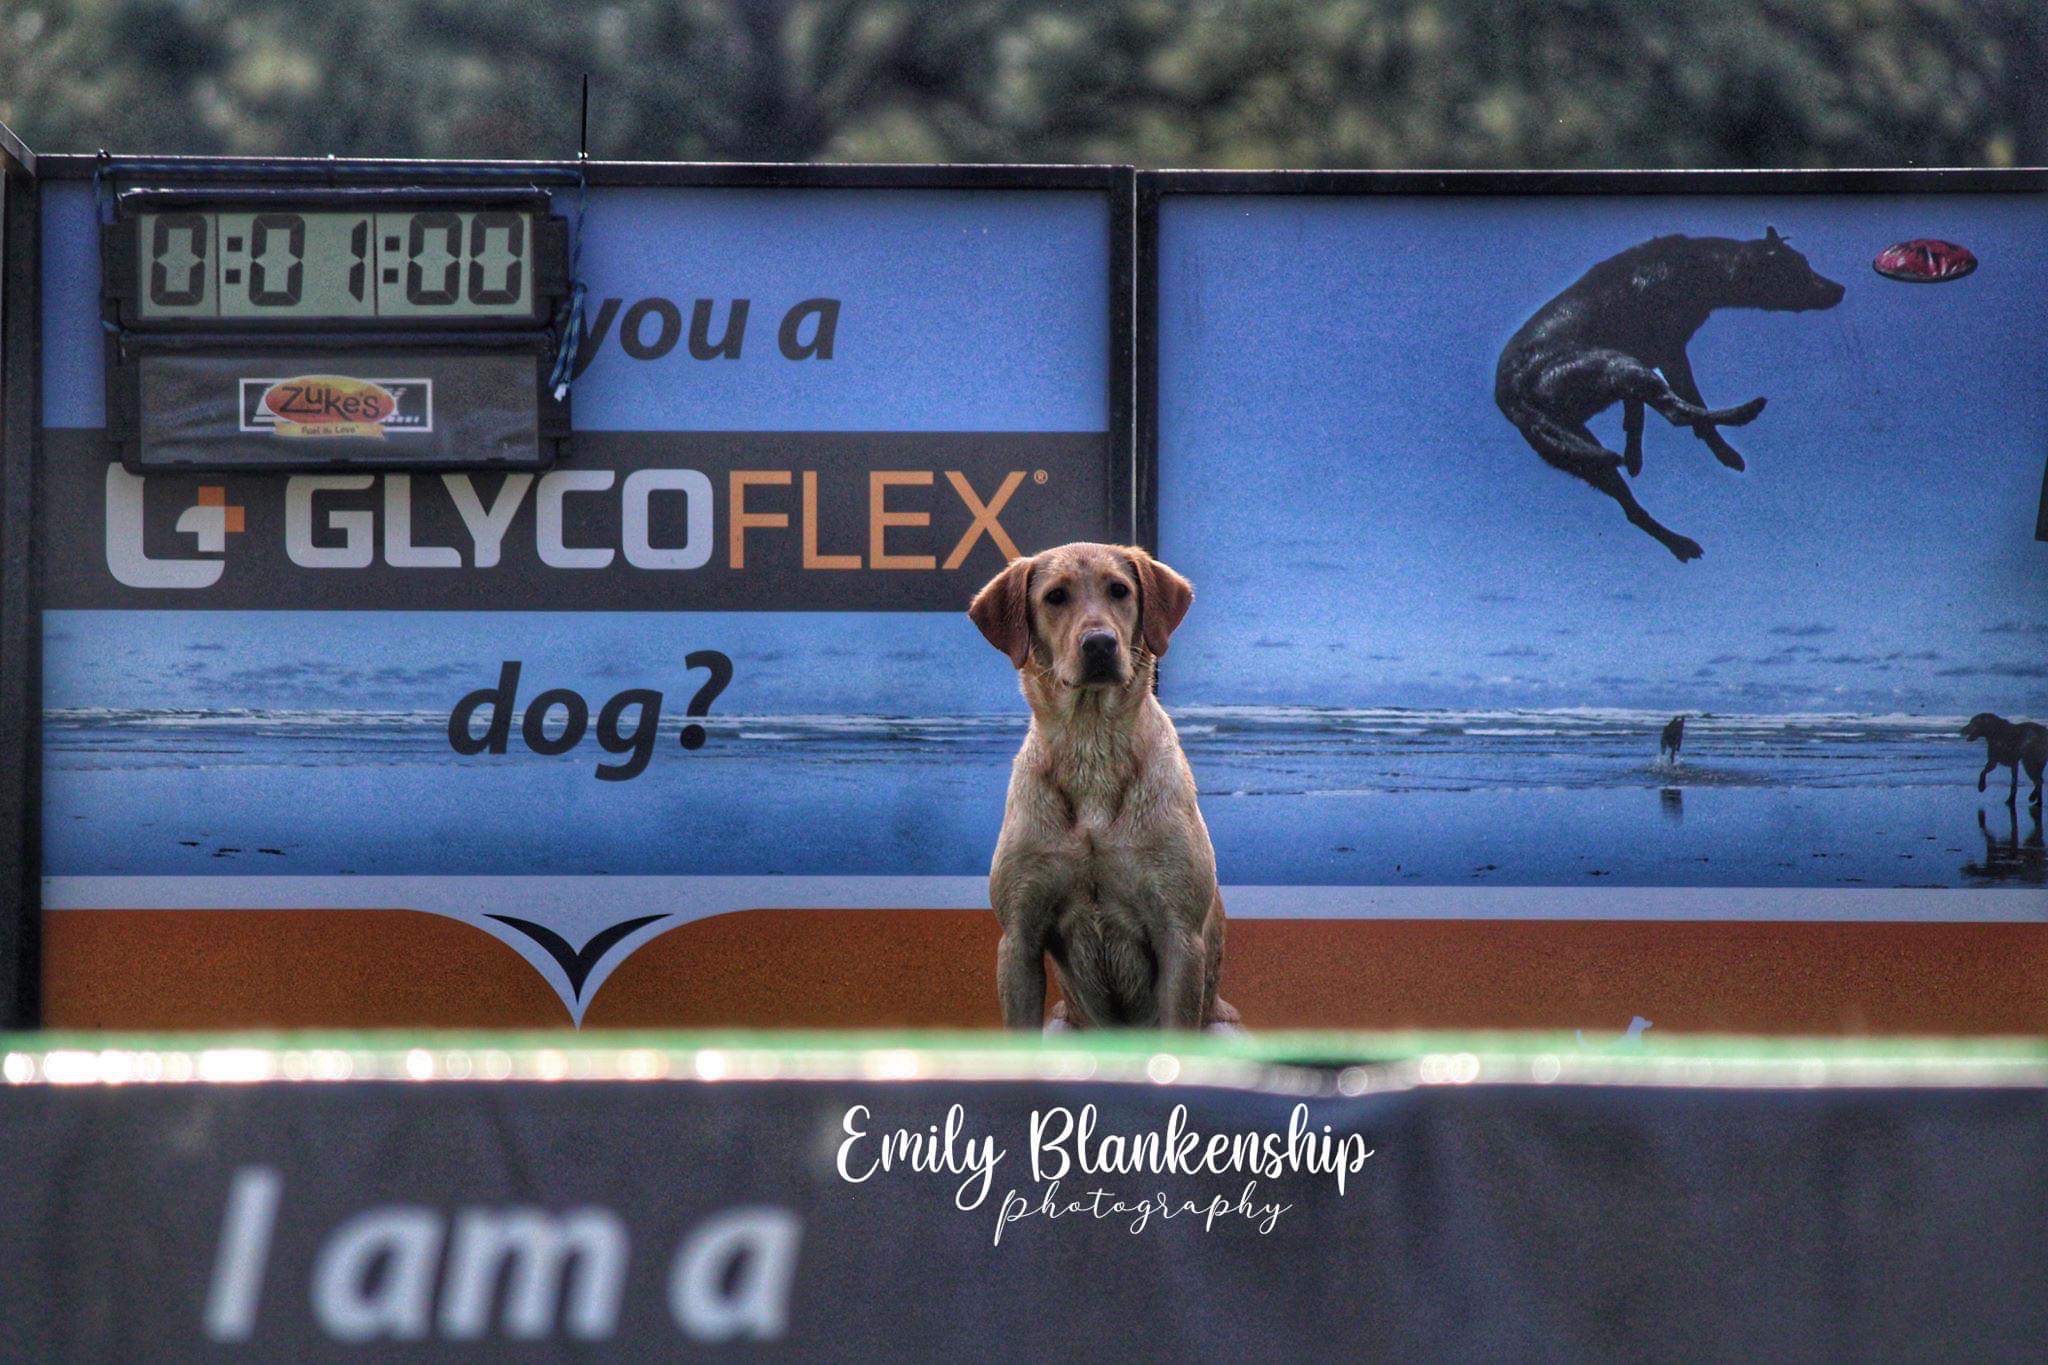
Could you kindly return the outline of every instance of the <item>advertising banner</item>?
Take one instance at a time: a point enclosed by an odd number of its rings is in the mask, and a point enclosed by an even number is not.
[[[862,1358],[986,1353],[1023,1357],[1228,1353],[1239,1358],[1450,1356],[1457,1359],[1717,1356],[1777,1359],[2026,1354],[2048,1326],[2040,1247],[2048,1194],[2040,1091],[2030,1088],[1729,1090],[1449,1084],[1345,1098],[1249,1087],[1085,1082],[580,1082],[0,1086],[0,1148],[16,1190],[0,1236],[0,1348],[11,1359],[189,1359],[234,1349],[277,1360],[471,1348],[605,1358],[714,1351]]]
[[[2048,551],[2034,535],[2048,431],[2034,194],[1849,183],[1601,182],[1626,193],[1558,193],[1188,173],[1142,179],[1136,329],[1122,265],[1133,238],[1105,171],[1092,182],[1000,188],[599,186],[589,199],[572,451],[546,469],[135,474],[107,455],[90,188],[53,181],[44,197],[41,835],[45,1020],[75,1026],[996,1024],[986,875],[1025,714],[1014,676],[961,611],[1009,557],[1078,538],[1145,542],[1196,586],[1160,682],[1197,779],[1230,920],[1225,990],[1251,1027],[1540,1027],[1791,1032],[2024,1032],[2048,1025],[2047,869],[2040,825]],[[461,393],[392,368],[377,421],[455,429]],[[258,425],[298,402],[271,382],[245,404]]]
[[[2026,1031],[2048,1020],[2041,778],[2048,737],[2048,546],[2033,538],[2048,434],[2041,197],[2000,193],[1362,193],[1331,182],[1190,173],[1166,177],[1151,206],[1158,552],[1195,582],[1198,604],[1175,640],[1161,683],[1200,783],[1233,929],[1299,969],[1296,1018],[1351,983],[1366,1017],[1764,1030]]]
[[[963,614],[971,593],[1015,555],[1070,540],[1131,537],[1127,375],[1112,369],[1113,275],[1128,272],[1108,171],[989,189],[598,186],[590,191],[580,258],[586,283],[569,455],[540,471],[130,472],[104,442],[94,200],[85,181],[52,184],[45,198],[42,893],[49,1025],[728,1023],[752,1009],[830,1011],[841,1025],[936,1010],[859,941],[821,949],[807,915],[864,909],[979,923],[1008,754],[1023,726],[1014,680]],[[377,371],[376,440],[484,439],[505,406],[414,360]],[[271,442],[306,404],[271,381],[318,369],[317,356],[281,355],[273,374],[193,368],[162,383],[241,383],[249,441]],[[826,951],[845,999],[807,991]]]

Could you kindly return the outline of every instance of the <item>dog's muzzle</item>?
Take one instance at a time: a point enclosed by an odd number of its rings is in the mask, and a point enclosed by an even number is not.
[[[1093,630],[1084,633],[1079,642],[1082,683],[1087,684],[1121,681],[1119,658],[1122,645],[1113,631]]]

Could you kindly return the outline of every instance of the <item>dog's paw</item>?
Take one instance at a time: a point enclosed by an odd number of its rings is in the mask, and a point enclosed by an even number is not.
[[[1718,425],[1745,425],[1760,415],[1767,405],[1767,398],[1760,396],[1745,403],[1723,411],[1717,415]]]
[[[1643,465],[1643,458],[1640,449],[1631,449],[1624,458],[1624,468],[1631,478],[1637,477],[1641,472]]]
[[[1695,541],[1683,536],[1674,535],[1665,545],[1680,562],[1689,562],[1700,558],[1703,554],[1703,548]]]

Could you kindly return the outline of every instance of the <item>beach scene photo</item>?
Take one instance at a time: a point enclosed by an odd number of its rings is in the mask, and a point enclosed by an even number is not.
[[[2040,888],[2042,834],[2024,768],[2013,807],[2003,766],[1975,790],[1987,747],[1961,735],[1978,712],[2037,723],[2048,711],[2048,547],[2034,539],[2048,422],[2035,375],[2045,326],[2028,300],[2048,286],[2021,198],[1457,198],[1183,195],[1161,205],[1159,553],[1197,583],[1197,603],[1165,662],[1162,692],[1184,723],[1219,849],[1301,881],[1584,885]],[[1662,741],[1682,716],[1676,759]]]
[[[603,787],[553,761],[524,753],[450,773],[445,713],[304,710],[184,712],[107,710],[53,712],[46,725],[47,779],[60,818],[45,829],[51,863],[101,874],[398,873],[832,874],[852,869],[950,877],[983,873],[1023,721],[1017,717],[763,716],[710,721],[705,749],[681,758],[679,716],[662,725],[662,757],[629,792]],[[1693,725],[1714,757],[1663,768],[1646,756],[1662,720],[1633,713],[1320,712],[1279,708],[1189,708],[1178,721],[1222,865],[1291,884],[1951,887],[2048,884],[2040,816],[1966,791],[1971,761],[1952,728],[1930,717],[1713,717]],[[775,791],[733,794],[763,772],[775,774]],[[837,812],[865,804],[881,819],[848,820]]]
[[[263,661],[262,614],[204,613],[174,635],[183,705],[54,708],[45,719],[46,866],[67,875],[865,875],[975,877],[985,874],[1024,717],[996,694],[979,713],[907,715],[783,711],[659,717],[647,767],[630,781],[597,781],[595,766],[619,761],[591,737],[559,756],[532,753],[515,732],[505,754],[457,755],[448,738],[449,711],[470,678],[486,683],[498,665],[481,657],[406,668],[339,664],[366,632],[389,635],[408,614],[302,616],[279,635],[300,649],[315,631],[333,652]],[[2039,814],[1973,790],[1982,750],[1960,739],[1961,717],[1942,715],[1695,715],[1678,763],[1658,757],[1661,712],[1194,706],[1174,707],[1224,873],[1231,883],[1310,886],[2040,887],[2048,882]],[[648,659],[535,673],[602,697],[609,675],[653,677],[665,664]],[[731,689],[745,700],[773,665],[740,648]],[[53,662],[83,674],[126,674],[132,665],[65,655],[60,630]],[[456,642],[493,624],[492,618],[414,619]],[[987,671],[979,637],[958,647],[957,675]],[[353,704],[306,708],[304,675],[315,694],[354,691]],[[684,725],[703,725],[702,747],[683,748]]]

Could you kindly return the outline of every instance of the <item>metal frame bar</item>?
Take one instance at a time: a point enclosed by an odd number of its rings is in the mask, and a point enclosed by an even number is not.
[[[5,270],[0,292],[0,487],[0,1017],[13,1027],[33,1027],[40,1022],[41,970],[40,937],[40,616],[37,586],[38,510],[35,494],[40,446],[40,203],[35,172],[37,158],[0,125],[0,270]]]
[[[38,158],[16,134],[4,124],[0,124],[0,171],[10,175],[22,175],[33,179],[38,173]]]
[[[1140,511],[1143,485],[1136,461],[1137,430],[1140,420],[1134,335],[1137,304],[1137,176],[1131,168],[1115,168],[1110,188],[1109,317],[1108,421],[1109,425],[1108,504],[1121,522],[1110,529],[1111,538],[1141,544]]]
[[[1161,549],[1158,543],[1159,309],[1158,233],[1162,189],[1157,173],[1140,178],[1136,209],[1137,244],[1136,277],[1137,300],[1134,315],[1134,358],[1137,417],[1133,456],[1136,488],[1134,518],[1137,544],[1156,554]]]
[[[2036,193],[2048,190],[2048,167],[2010,168],[1965,168],[1910,168],[1703,170],[1484,170],[1480,171],[1218,170],[1165,170],[1141,173],[1145,190],[1156,197],[1168,194],[1503,195],[1583,194],[1622,195],[1721,194],[1869,194]]]
[[[114,157],[109,162],[90,154],[48,154],[39,159],[38,175],[45,180],[89,179],[101,166],[188,176],[202,173],[225,181],[249,179],[338,184],[355,175],[383,177],[428,172],[449,176],[526,176],[558,185],[585,176],[592,187],[979,189],[1110,189],[1132,174],[1129,168],[1106,165],[1020,165],[1016,164],[651,162],[596,160],[442,160],[394,158]]]

